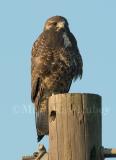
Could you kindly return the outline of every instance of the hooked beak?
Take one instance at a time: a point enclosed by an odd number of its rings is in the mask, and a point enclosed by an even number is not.
[[[66,22],[62,21],[58,23],[56,27],[57,27],[57,31],[59,31],[61,29],[65,28],[65,23]]]

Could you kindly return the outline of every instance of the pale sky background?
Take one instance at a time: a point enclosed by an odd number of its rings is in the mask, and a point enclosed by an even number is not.
[[[33,153],[37,148],[35,125],[33,109],[30,97],[31,88],[30,83],[31,78],[30,73],[30,60],[32,44],[42,31],[43,25],[47,18],[56,15],[61,15],[66,17],[69,22],[71,31],[73,32],[78,41],[78,45],[84,61],[84,74],[82,80],[72,84],[70,92],[82,92],[97,93],[101,95],[103,99],[103,146],[108,147],[116,147],[116,96],[116,0],[57,0],[59,1],[51,0],[44,0],[40,1],[34,0],[0,0],[0,159],[8,159],[17,160],[21,159],[22,155]],[[48,146],[47,138],[44,138],[41,142]]]

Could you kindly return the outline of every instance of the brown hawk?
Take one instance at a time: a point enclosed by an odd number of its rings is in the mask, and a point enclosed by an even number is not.
[[[63,17],[59,16],[55,16],[53,17],[48,19],[46,23],[45,24],[43,32],[41,34],[35,42],[32,49],[32,70],[31,68],[32,76],[32,88],[31,95],[32,101],[35,105],[35,110],[36,126],[38,138],[38,141],[40,141],[44,135],[48,134],[48,101],[49,96],[53,94],[62,93],[66,93],[69,91],[73,78],[75,81],[78,77],[82,78],[83,66],[82,59],[79,50],[77,46],[77,42],[74,36],[70,31],[69,26],[67,20]]]

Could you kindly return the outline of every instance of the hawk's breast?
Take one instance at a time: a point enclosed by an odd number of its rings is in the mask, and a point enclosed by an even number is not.
[[[68,47],[72,47],[72,44],[70,40],[69,39],[68,35],[64,32],[63,35],[64,43],[64,47],[67,48]]]

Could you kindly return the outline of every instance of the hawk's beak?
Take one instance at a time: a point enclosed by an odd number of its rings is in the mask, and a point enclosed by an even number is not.
[[[61,21],[63,22],[59,22],[56,27],[57,27],[57,31],[63,28],[65,28],[65,22]]]

